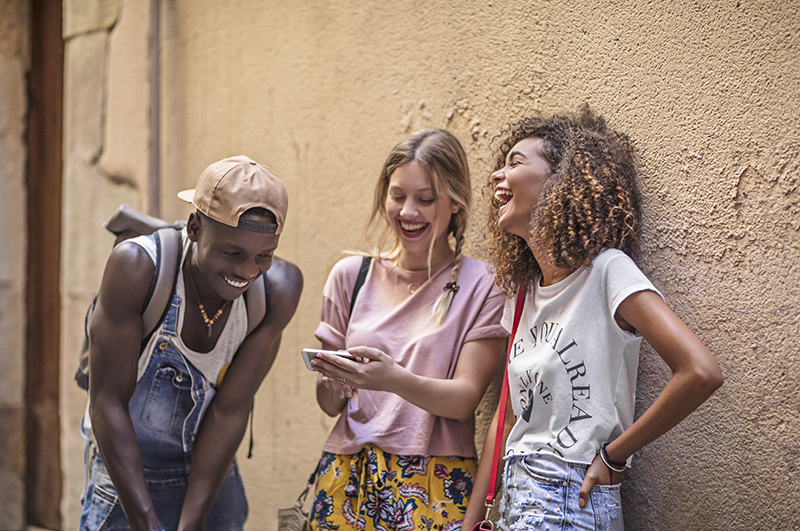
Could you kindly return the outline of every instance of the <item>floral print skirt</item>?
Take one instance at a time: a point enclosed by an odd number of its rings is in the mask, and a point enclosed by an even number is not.
[[[396,455],[385,452],[374,445],[368,445],[355,455],[338,455],[323,453],[319,466],[314,501],[310,517],[312,530],[340,530],[395,531],[430,530],[459,531],[467,507],[477,469],[477,460],[473,458],[415,455]]]

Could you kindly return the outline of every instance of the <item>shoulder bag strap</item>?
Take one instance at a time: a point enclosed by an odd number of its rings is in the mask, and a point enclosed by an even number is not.
[[[492,460],[492,465],[488,491],[486,499],[487,511],[487,518],[495,497],[496,478],[498,465],[499,464],[504,428],[505,416],[509,391],[508,376],[508,364],[510,361],[510,354],[513,347],[515,337],[523,310],[525,299],[525,290],[520,288],[517,297],[512,330],[509,340],[508,351],[503,380],[503,385],[500,400],[496,437]]]
[[[371,256],[364,256],[362,260],[358,275],[354,287],[350,303],[350,316],[352,316],[353,309],[359,292],[364,283],[369,270],[372,258]]]

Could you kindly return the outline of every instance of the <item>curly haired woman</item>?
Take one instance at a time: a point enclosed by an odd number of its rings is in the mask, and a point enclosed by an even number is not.
[[[720,368],[705,346],[670,309],[658,291],[631,259],[636,246],[640,222],[635,156],[627,137],[608,128],[604,119],[584,106],[578,113],[526,118],[508,127],[489,185],[493,193],[489,211],[489,245],[496,282],[508,295],[502,324],[510,330],[514,311],[513,293],[523,291],[524,305],[508,363],[509,397],[503,436],[506,450],[499,529],[623,529],[619,483],[634,453],[672,428],[704,402],[723,383]],[[644,337],[672,370],[672,376],[651,407],[633,421],[639,347]],[[489,479],[499,410],[488,433],[471,503],[464,521],[465,530],[481,519]]]

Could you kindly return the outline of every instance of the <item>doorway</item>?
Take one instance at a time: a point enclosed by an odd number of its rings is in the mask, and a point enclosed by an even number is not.
[[[61,529],[60,507],[62,486],[59,408],[60,302],[61,187],[62,177],[63,68],[62,5],[61,0],[30,0],[30,50],[31,56],[29,90],[27,186],[28,190],[27,315],[25,386],[26,422],[26,501],[25,516],[27,524],[49,529]]]

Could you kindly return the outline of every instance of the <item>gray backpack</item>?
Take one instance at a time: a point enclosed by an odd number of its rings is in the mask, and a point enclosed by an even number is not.
[[[124,203],[103,223],[104,227],[117,236],[115,244],[135,236],[151,234],[155,237],[156,251],[155,273],[147,295],[142,313],[143,324],[140,351],[144,348],[152,335],[159,327],[166,314],[175,289],[183,248],[180,230],[185,226],[185,222],[168,223],[161,219],[149,216]],[[261,322],[269,310],[270,304],[270,293],[267,273],[264,274],[251,284],[244,295],[248,320],[247,334],[249,335]],[[79,387],[88,390],[89,382],[89,327],[97,299],[96,295],[87,312],[84,321],[84,336],[79,356],[79,364],[75,375],[75,379]]]

